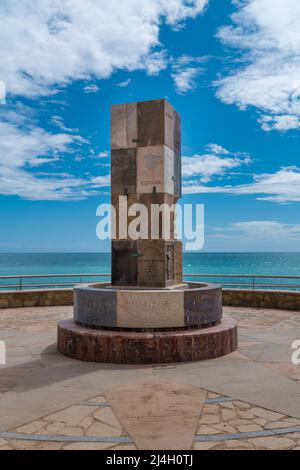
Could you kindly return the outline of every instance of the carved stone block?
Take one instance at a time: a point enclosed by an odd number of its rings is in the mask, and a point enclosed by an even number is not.
[[[87,288],[83,289],[74,287],[74,321],[86,326],[103,327],[117,327],[117,291],[102,289],[95,289]]]
[[[175,211],[177,199],[173,196],[165,193],[157,193],[153,194],[147,193],[145,194],[138,194],[137,199],[138,203],[142,204],[147,208],[148,216],[148,238],[168,239],[173,240],[175,237]]]
[[[204,290],[199,289],[199,284],[194,284],[190,283],[190,289],[185,290],[184,295],[185,325],[201,326],[205,326],[217,323],[222,319],[222,290],[217,286],[214,288],[202,289]]]
[[[114,150],[133,148],[137,147],[137,103],[130,103],[128,104],[124,104],[112,106],[111,111],[111,149]]]
[[[166,193],[174,195],[174,183],[175,179],[174,172],[174,152],[166,146],[155,146],[153,147],[139,147],[137,150],[137,193],[141,194],[144,193]]]
[[[182,282],[181,269],[182,244],[178,241],[150,240],[138,240],[138,285],[148,287],[165,287],[174,285]]]
[[[136,149],[123,149],[119,150],[112,150],[111,155],[111,189],[112,193],[118,193],[123,194],[132,193],[136,193]]]
[[[139,102],[137,106],[138,118],[138,146],[141,147],[154,146],[163,145],[165,139],[164,116],[164,100],[154,100],[152,101]]]
[[[118,305],[117,309],[118,313],[118,327],[125,328],[169,328],[184,327],[183,291],[179,292],[171,292],[167,296],[165,292],[153,291],[145,292],[141,293],[136,291],[120,291],[118,294]]]

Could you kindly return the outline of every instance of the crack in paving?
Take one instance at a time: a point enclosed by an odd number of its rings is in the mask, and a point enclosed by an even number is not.
[[[9,439],[31,441],[35,441],[44,442],[48,441],[53,442],[76,442],[107,443],[113,443],[121,444],[123,443],[130,444],[134,443],[130,437],[107,437],[85,436],[75,436],[53,435],[24,434],[23,433],[7,432],[0,432],[0,438],[5,439]]]
[[[208,399],[204,401],[204,404],[223,403],[221,402],[231,402],[235,400],[231,397],[223,396],[225,397],[220,397],[216,398]]]
[[[80,403],[79,404],[79,405],[84,406],[100,407],[101,408],[111,407],[112,406],[108,403],[104,402],[90,402],[92,401],[86,402],[85,401]],[[75,406],[77,406],[76,404]]]
[[[236,440],[263,437],[277,436],[286,434],[290,434],[300,432],[300,426],[296,427],[284,428],[273,430],[258,431],[252,432],[247,432],[232,434],[222,434],[202,435],[196,434],[194,437],[194,442],[206,442],[211,441],[218,442],[230,440]]]

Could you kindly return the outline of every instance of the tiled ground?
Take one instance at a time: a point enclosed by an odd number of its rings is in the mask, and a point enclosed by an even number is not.
[[[275,450],[279,449],[300,450],[300,419],[296,419],[237,400],[214,393],[205,391],[204,400],[197,427],[192,448],[196,450]],[[91,399],[26,424],[17,428],[13,432],[16,438],[0,439],[0,450],[105,450],[137,450],[129,435],[120,423],[112,409],[110,403],[102,396],[98,396]],[[279,429],[282,435],[269,435],[257,437],[257,433],[274,431],[278,433]],[[299,428],[298,432],[289,432],[289,428]],[[26,435],[28,440],[22,439],[20,435]],[[95,443],[88,441],[94,439]]]
[[[37,450],[57,450],[61,449],[66,450],[102,450],[106,449],[123,450],[136,450],[136,448],[132,443],[130,436],[125,432],[108,403],[103,396],[98,396],[83,403],[77,404],[31,422],[17,428],[13,431],[19,439],[0,439],[0,450],[24,449]],[[105,442],[88,442],[88,437],[96,438]],[[25,440],[20,438],[20,434],[25,434],[29,438],[33,436],[32,440]],[[79,442],[83,438],[87,438],[87,442]],[[37,439],[46,439],[41,442]],[[70,442],[65,442],[68,437]]]
[[[263,450],[284,449],[295,449],[300,448],[300,419],[296,419],[237,400],[230,400],[223,402],[217,402],[222,396],[212,393],[208,393],[207,395],[211,402],[204,405],[200,416],[199,425],[195,439],[205,436],[205,442],[194,442],[193,448],[199,450],[236,450],[248,450],[259,449]],[[278,431],[284,433],[278,436],[275,435],[271,436],[255,437],[255,433]],[[285,433],[286,429],[299,427],[299,432]],[[209,437],[222,437],[222,441],[217,442]]]
[[[228,308],[224,312],[238,319],[240,331],[239,350],[227,357],[201,363],[173,364],[162,366],[124,366],[82,363],[58,355],[55,348],[56,324],[58,319],[71,316],[71,308],[53,308],[0,310],[0,338],[7,343],[8,365],[0,368],[0,450],[25,449],[35,450],[48,449],[78,450],[85,449],[97,450],[106,449],[125,450],[146,449],[246,450],[253,449],[300,449],[300,367],[291,363],[291,343],[300,338],[300,313],[252,309]]]

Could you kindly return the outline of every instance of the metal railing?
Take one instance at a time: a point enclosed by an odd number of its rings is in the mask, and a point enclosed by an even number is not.
[[[91,282],[92,277],[95,282],[105,279],[106,280],[110,280],[110,274],[107,273],[95,274],[60,274],[38,275],[30,275],[8,276],[0,276],[0,291],[4,289],[13,290],[37,289],[60,288],[73,287],[78,284],[89,282]],[[48,282],[44,282],[44,280],[48,280]]]
[[[196,279],[197,281],[201,280],[209,282],[216,282],[220,284],[225,288],[238,288],[255,290],[258,289],[276,289],[300,290],[300,276],[265,275],[251,274],[252,275],[229,274],[191,274],[193,273],[184,275],[185,280],[191,280]],[[233,279],[232,283],[227,281]],[[294,281],[293,283],[286,281]]]
[[[254,290],[258,289],[291,290],[300,291],[300,276],[259,275],[253,274],[249,275],[231,274],[206,274],[184,273],[184,281],[213,282],[220,284],[225,288],[246,289]],[[110,281],[110,273],[98,273],[94,274],[60,274],[38,275],[1,276],[0,277],[0,290],[16,290],[41,289],[71,288],[78,284],[91,282]]]

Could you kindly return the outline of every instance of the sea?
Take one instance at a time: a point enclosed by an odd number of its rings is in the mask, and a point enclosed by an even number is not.
[[[263,288],[265,284],[272,284],[273,288],[289,283],[293,286],[300,283],[300,279],[269,279],[267,276],[300,276],[300,253],[270,253],[248,253],[230,252],[222,253],[189,252],[183,254],[183,270],[186,280],[195,280],[189,275],[196,274],[202,274],[199,280],[207,282],[218,282],[225,286],[236,287],[246,287],[253,288],[253,285]],[[86,274],[108,274],[101,280],[108,280],[111,267],[111,253],[0,253],[0,287],[23,288],[33,288],[38,281],[41,287],[64,287],[81,282],[92,282],[100,280],[98,276],[90,277],[85,277]],[[1,276],[23,276],[25,275],[36,276],[32,278],[18,279],[1,279]],[[53,278],[41,278],[37,276],[48,276],[47,275],[58,276]],[[249,276],[249,278],[236,277],[228,278],[227,275],[238,276]],[[68,274],[73,276],[68,278],[59,277],[63,274]],[[223,275],[226,277],[210,277],[206,275]],[[253,276],[266,276],[264,279],[257,278],[253,279]]]

